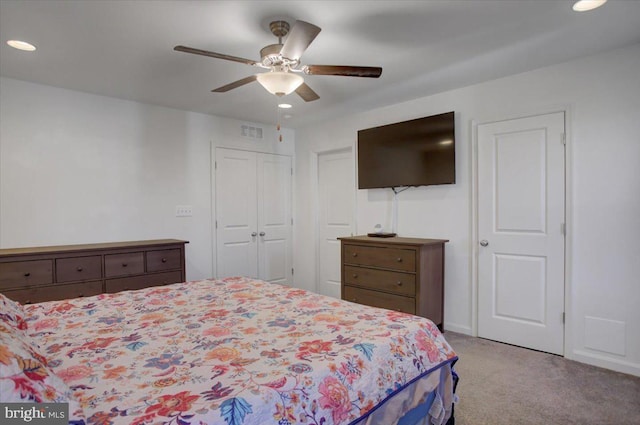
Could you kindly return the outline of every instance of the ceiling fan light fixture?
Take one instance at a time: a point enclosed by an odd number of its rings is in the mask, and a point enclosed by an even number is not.
[[[599,7],[603,5],[608,0],[579,0],[574,3],[572,9],[577,12],[580,12],[592,10]]]
[[[292,73],[280,71],[274,71],[272,72],[257,74],[257,80],[266,90],[275,95],[279,96],[288,95],[297,89],[305,80],[300,76]]]

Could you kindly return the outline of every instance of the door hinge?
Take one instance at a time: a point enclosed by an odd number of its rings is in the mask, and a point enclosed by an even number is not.
[[[561,232],[563,236],[566,236],[566,225],[565,223],[561,223]]]
[[[292,268],[291,271],[292,277],[294,274],[294,268]]]
[[[566,133],[562,133],[561,136],[561,141],[563,145],[566,145]]]
[[[218,224],[216,219],[215,221],[215,226],[216,230],[218,228]]]
[[[565,324],[566,315],[565,312],[562,312],[562,323]]]
[[[218,170],[217,169],[217,161],[215,161],[214,164],[214,169]]]

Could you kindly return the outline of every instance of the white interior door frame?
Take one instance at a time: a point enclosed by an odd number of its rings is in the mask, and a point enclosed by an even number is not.
[[[574,357],[572,353],[573,342],[572,327],[573,320],[572,301],[572,254],[573,239],[572,226],[573,208],[572,201],[573,197],[572,188],[572,118],[570,105],[558,105],[545,108],[539,108],[496,116],[482,117],[470,120],[471,148],[471,171],[470,175],[471,199],[470,253],[471,263],[471,326],[472,336],[478,337],[478,288],[479,284],[478,267],[479,242],[478,229],[478,125],[501,121],[559,112],[564,112],[565,116],[565,230],[565,268],[564,272],[565,284],[565,322],[564,356],[570,359]]]
[[[209,190],[210,202],[211,235],[211,274],[210,278],[215,279],[218,273],[217,266],[217,248],[216,207],[217,207],[215,190],[216,184],[216,171],[215,167],[216,161],[216,143],[214,140],[210,140],[210,150],[209,154],[210,164],[209,170],[210,176],[209,180],[210,184]]]
[[[319,185],[319,163],[320,155],[334,153],[347,152],[351,152],[355,159],[356,151],[354,142],[352,146],[325,150],[311,151],[309,160],[310,168],[310,184],[312,196],[312,210],[314,251],[315,269],[315,274],[314,291],[318,293],[318,286],[320,279],[320,268],[319,264],[320,248],[320,241],[319,239],[320,231],[318,195]],[[354,163],[353,172],[353,180],[354,184],[353,199],[353,206],[352,231],[356,232],[357,225],[356,221],[357,213],[357,183],[356,168]]]

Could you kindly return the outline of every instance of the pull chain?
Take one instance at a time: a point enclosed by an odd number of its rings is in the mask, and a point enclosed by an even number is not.
[[[283,141],[283,137],[281,131],[281,123],[280,125],[281,117],[281,113],[280,109],[279,104],[280,99],[278,97],[276,106],[277,112],[276,127],[278,134],[278,141],[281,142]]]

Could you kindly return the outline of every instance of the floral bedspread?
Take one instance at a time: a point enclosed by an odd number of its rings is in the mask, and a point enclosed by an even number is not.
[[[70,386],[83,408],[89,424],[212,424],[233,425],[264,424],[349,424],[366,414],[387,398],[419,377],[455,359],[455,354],[433,323],[420,317],[349,303],[302,290],[244,278],[229,278],[184,283],[135,291],[25,306],[30,336],[38,342],[50,368]]]

